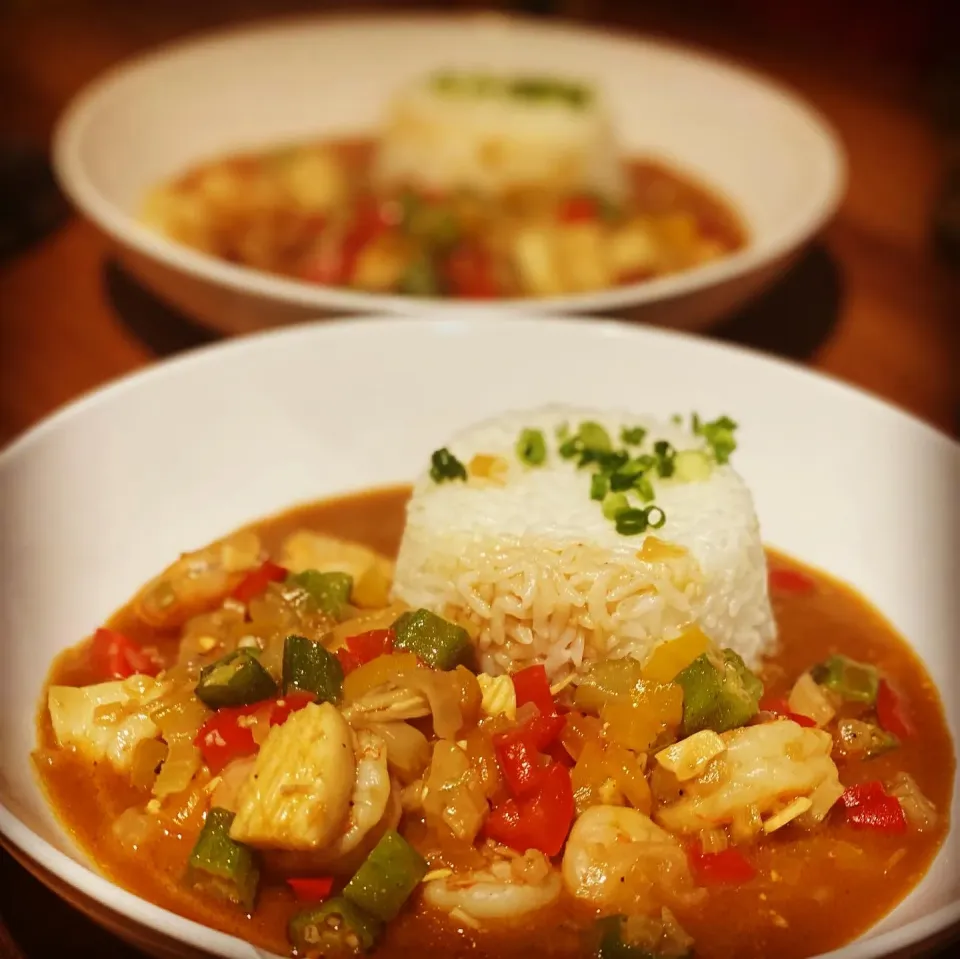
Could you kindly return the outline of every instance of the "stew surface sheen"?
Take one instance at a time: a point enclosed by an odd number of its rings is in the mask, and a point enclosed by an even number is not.
[[[688,911],[676,911],[678,921],[695,940],[694,955],[703,959],[760,959],[771,956],[794,959],[829,951],[856,937],[890,911],[924,875],[947,833],[955,755],[936,689],[921,663],[879,614],[850,588],[771,552],[771,563],[778,569],[801,571],[815,579],[817,589],[808,595],[772,594],[780,639],[779,651],[760,670],[768,695],[785,696],[797,675],[836,652],[872,664],[895,681],[914,731],[910,741],[893,751],[868,760],[845,760],[839,767],[844,786],[909,773],[941,815],[930,831],[891,835],[869,830],[851,830],[834,811],[826,826],[808,836],[788,829],[766,839],[753,859],[759,874],[745,885],[711,887],[704,901]],[[127,808],[143,801],[145,796],[103,763],[94,768],[71,753],[58,749],[47,710],[41,709],[36,768],[55,811],[76,840],[108,877],[161,907],[287,955],[286,922],[302,906],[284,886],[265,885],[252,916],[193,893],[182,882],[186,861],[200,828],[202,811],[187,809],[172,819],[168,835],[132,856],[114,837],[109,825]],[[478,959],[540,955],[571,957],[582,954],[581,931],[591,912],[565,896],[535,927],[504,934],[458,930],[448,917],[434,914],[419,902],[392,922],[376,954],[399,959],[421,955],[427,950]],[[271,554],[294,529],[308,528],[361,542],[389,556],[395,556],[402,532],[408,488],[400,487],[314,503],[253,525]],[[93,671],[88,641],[61,654],[49,675],[50,684],[82,685],[102,679]],[[178,637],[148,629],[127,607],[115,615],[110,626],[175,657]]]

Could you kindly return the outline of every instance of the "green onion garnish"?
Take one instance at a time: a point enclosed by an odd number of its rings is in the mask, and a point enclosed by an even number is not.
[[[629,428],[625,427],[621,430],[621,441],[625,444],[638,446],[642,444],[647,434],[647,429],[638,426]]]
[[[431,457],[430,477],[438,484],[447,481],[459,480],[467,481],[467,473],[463,464],[446,448],[442,448],[435,451]]]
[[[610,489],[610,479],[605,473],[595,473],[591,478],[590,496],[592,500],[599,501],[603,501]]]
[[[654,443],[654,451],[657,461],[657,471],[660,477],[665,478],[670,477],[674,471],[674,460],[676,455],[676,451],[668,441],[662,440]]]
[[[523,429],[520,434],[515,447],[518,458],[525,464],[529,466],[540,466],[545,462],[547,453],[545,439],[542,431],[537,429]]]
[[[654,529],[659,529],[663,527],[666,521],[666,517],[664,512],[660,507],[654,506],[650,506],[645,509],[648,527]]]
[[[692,424],[694,432],[703,437],[712,450],[717,463],[722,465],[727,463],[737,444],[733,434],[737,427],[737,423],[725,415],[711,422],[702,423],[695,413],[692,419]]]
[[[659,507],[651,506],[644,509],[631,508],[618,512],[614,518],[617,532],[623,535],[636,535],[644,532],[649,528],[658,529],[662,527],[666,520],[665,514]]]
[[[645,509],[629,508],[617,513],[614,518],[616,530],[622,535],[636,535],[644,532],[648,526]]]
[[[583,449],[592,451],[597,453],[608,452],[613,448],[608,431],[601,425],[592,421],[587,421],[580,424],[578,433]]]
[[[653,486],[649,478],[645,475],[640,475],[634,480],[633,487],[644,503],[652,502],[655,496]]]
[[[625,512],[630,512],[629,503],[625,494],[621,493],[611,492],[604,497],[602,504],[602,512],[605,518],[609,520],[617,520],[619,516]]]

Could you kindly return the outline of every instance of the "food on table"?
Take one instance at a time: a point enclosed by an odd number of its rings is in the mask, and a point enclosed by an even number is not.
[[[907,646],[863,600],[829,578],[762,550],[749,490],[730,465],[737,425],[727,417],[674,420],[556,407],[502,416],[466,430],[435,451],[414,488],[372,492],[317,504],[258,523],[177,559],[89,640],[63,654],[52,667],[41,714],[36,766],[56,812],[109,876],[154,902],[278,952],[302,956],[413,956],[427,948],[449,956],[664,957],[801,957],[836,948],[882,917],[921,877],[948,832],[954,749],[934,686]]]
[[[560,78],[447,71],[422,78],[399,91],[386,110],[381,129],[369,137],[293,144],[212,159],[151,190],[143,209],[144,222],[174,240],[227,261],[318,284],[378,293],[471,299],[545,297],[590,292],[675,273],[728,255],[746,245],[745,229],[728,206],[683,175],[654,160],[628,158],[616,139],[613,123],[598,91],[582,82]]]

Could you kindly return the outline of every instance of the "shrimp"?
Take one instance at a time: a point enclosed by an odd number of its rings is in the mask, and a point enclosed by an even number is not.
[[[683,784],[683,797],[657,811],[657,822],[674,833],[695,834],[702,830],[748,820],[758,823],[761,815],[774,812],[793,799],[831,792],[835,801],[842,791],[836,766],[831,757],[832,737],[824,730],[802,727],[791,721],[778,721],[741,728],[722,734],[727,750],[709,764],[700,776]]]
[[[261,562],[261,545],[259,537],[251,531],[241,531],[201,549],[184,554],[142,589],[134,600],[134,609],[142,621],[155,628],[169,628],[181,626],[191,617],[216,606],[238,582],[240,574],[256,567]]]
[[[682,901],[692,895],[692,883],[686,854],[678,841],[644,814],[629,807],[600,805],[587,808],[574,824],[567,841],[562,864],[563,881],[569,893],[609,912],[635,913],[669,901]]]
[[[425,903],[476,929],[485,924],[504,924],[524,920],[530,915],[552,905],[561,896],[562,884],[560,876],[543,854],[530,849],[524,856],[512,860],[501,857],[484,868],[434,879],[422,885]]]

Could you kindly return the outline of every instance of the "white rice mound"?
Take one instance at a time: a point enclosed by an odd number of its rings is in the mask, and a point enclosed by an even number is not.
[[[373,172],[374,179],[381,187],[410,186],[440,192],[466,188],[487,195],[533,186],[563,193],[596,192],[615,200],[623,195],[626,181],[610,120],[595,90],[588,102],[575,106],[561,100],[524,100],[505,94],[449,92],[437,89],[433,77],[424,78],[400,92],[390,105],[381,134]]]
[[[631,656],[643,662],[658,643],[674,638],[695,623],[719,645],[733,648],[752,666],[774,645],[776,630],[768,597],[766,563],[752,497],[742,478],[728,465],[714,467],[708,479],[690,482],[654,479],[655,503],[667,514],[664,526],[637,536],[621,536],[589,494],[591,473],[558,456],[555,431],[566,422],[574,431],[583,420],[602,423],[618,448],[621,427],[645,426],[649,433],[639,452],[649,452],[657,439],[669,440],[677,450],[704,447],[701,438],[677,425],[627,413],[554,406],[531,411],[509,413],[462,431],[445,445],[466,467],[477,453],[501,457],[509,465],[496,483],[470,475],[469,481],[434,482],[427,469],[414,486],[396,566],[394,597],[415,608],[424,607],[466,626],[476,644],[482,669],[495,674],[542,661],[554,681],[594,661]],[[548,457],[542,468],[525,467],[514,450],[522,429],[539,428],[547,439]]]

